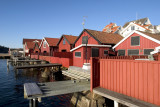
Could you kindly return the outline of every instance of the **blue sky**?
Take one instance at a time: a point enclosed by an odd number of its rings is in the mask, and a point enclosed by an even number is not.
[[[83,16],[87,16],[85,24],[85,28],[90,29],[97,30],[101,31],[105,26],[111,22],[115,23],[122,26],[128,21],[135,20],[136,18],[136,12],[139,19],[140,18],[148,17],[153,25],[160,25],[160,19],[159,21],[160,16],[159,12],[160,8],[159,9],[160,0],[104,0],[0,0],[0,45],[6,46],[12,48],[22,48],[22,42],[23,38],[34,38],[41,39],[44,37],[48,37],[59,38],[63,34],[69,34],[77,36],[80,34],[83,29],[82,23],[83,21]]]

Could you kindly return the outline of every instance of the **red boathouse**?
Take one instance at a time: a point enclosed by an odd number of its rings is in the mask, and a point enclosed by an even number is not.
[[[82,67],[84,63],[89,63],[90,61],[90,57],[104,57],[110,54],[110,50],[112,46],[113,46],[117,43],[122,39],[123,39],[123,37],[117,34],[113,34],[100,31],[91,30],[87,29],[84,29],[77,39],[76,40],[73,45],[76,47],[72,49],[71,48],[71,52],[73,52],[73,66],[75,66]],[[86,42],[87,44],[87,50],[86,47]],[[86,49],[87,51],[87,56],[86,53]]]
[[[70,52],[70,51],[72,48],[73,43],[74,43],[77,38],[77,36],[67,35],[62,35],[58,43],[57,44],[57,45],[59,49],[58,48],[59,52]]]
[[[158,34],[154,34],[143,32],[138,31],[134,31],[129,34],[129,35],[124,38],[112,48],[114,49],[118,52],[118,56],[122,56],[135,55],[149,55],[150,53],[150,52],[154,51],[156,47],[160,46],[160,35]]]
[[[45,55],[49,56],[53,56],[54,53],[52,52],[58,52],[58,49],[57,44],[59,40],[59,38],[43,38],[41,44],[40,43],[41,54],[47,56]]]

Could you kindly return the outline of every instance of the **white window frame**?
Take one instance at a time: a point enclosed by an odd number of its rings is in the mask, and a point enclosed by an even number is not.
[[[81,51],[77,51],[74,53],[79,52],[81,53],[81,56],[80,57],[75,55],[75,54],[73,55],[77,58],[81,58],[82,56],[82,52]]]
[[[132,36],[130,42],[131,40],[131,46],[140,46],[140,36]],[[132,45],[132,37],[139,37],[139,45]]]
[[[43,48],[46,48],[47,42],[45,40],[43,43]]]

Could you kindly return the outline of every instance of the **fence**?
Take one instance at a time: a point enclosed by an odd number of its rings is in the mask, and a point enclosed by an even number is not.
[[[101,59],[126,59],[130,60],[141,59],[148,59],[148,56],[144,55],[139,55],[141,56],[111,56],[101,57]],[[155,61],[158,61],[158,55],[154,55],[153,57]]]
[[[131,60],[127,60],[107,59],[100,59],[100,68],[97,64],[98,61],[93,59],[92,58],[92,62],[91,81],[92,79],[91,85],[91,89],[98,85],[103,88],[113,91],[129,96],[145,101],[151,103],[158,105],[160,105],[160,62],[158,61],[145,61]],[[100,69],[100,83],[97,83],[97,81],[99,81],[99,71],[98,69]],[[94,76],[97,75],[98,75],[98,77]]]
[[[90,65],[91,63],[91,90],[92,92],[93,88],[100,86],[100,63],[98,58],[91,58]]]
[[[54,52],[53,55],[54,57],[67,58],[73,58],[73,53],[71,52]]]
[[[39,59],[41,60],[45,60],[51,63],[57,63],[62,64],[62,66],[69,68],[67,67],[72,66],[73,66],[73,59],[67,58],[63,58],[50,56],[41,56],[40,54]]]

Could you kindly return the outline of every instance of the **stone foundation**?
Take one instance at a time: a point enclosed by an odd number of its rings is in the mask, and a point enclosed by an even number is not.
[[[105,103],[105,98],[99,95],[92,93],[94,92],[87,91],[82,92],[74,93],[71,99],[71,103],[76,106],[79,107],[103,107]]]

